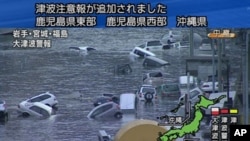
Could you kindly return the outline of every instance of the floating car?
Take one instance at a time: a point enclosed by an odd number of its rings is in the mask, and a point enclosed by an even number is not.
[[[170,65],[170,63],[166,61],[153,56],[148,56],[144,59],[143,64],[143,66],[146,67],[160,67],[168,65]]]
[[[139,58],[140,56],[140,58],[144,58],[146,56],[157,56],[155,54],[143,48],[139,47],[135,47],[129,54],[132,56]]]
[[[130,65],[128,64],[123,64],[119,65],[116,65],[114,68],[114,73],[117,74],[128,74],[132,73],[132,69]]]
[[[160,40],[150,40],[152,41],[148,41],[146,42],[144,47],[143,48],[149,51],[156,50],[162,50],[164,45],[162,43]]]
[[[218,86],[218,82],[214,82],[214,85],[213,82],[203,82],[202,86],[201,87],[202,90],[209,93],[212,92],[213,92],[213,84],[214,86],[214,91],[217,92],[218,92],[218,88],[219,90]]]
[[[58,103],[58,102],[54,94],[49,93],[51,92],[46,92],[44,93],[43,93],[33,97],[26,100],[24,101],[31,103],[35,102],[39,102],[44,103],[44,104],[56,109],[58,108],[56,107]]]
[[[181,49],[182,48],[189,48],[190,47],[190,43],[188,42],[180,41],[182,42],[178,42],[172,43],[172,47],[175,48]]]
[[[139,91],[136,92],[136,94],[139,100],[146,101],[146,102],[150,102],[154,100],[155,99],[157,99],[157,95],[155,87],[151,86],[153,85],[149,85],[143,84],[145,85],[140,86]]]
[[[88,51],[97,50],[95,48],[87,46],[82,46],[84,47],[70,47],[68,48],[72,50],[83,51]]]
[[[157,87],[156,88],[157,94],[159,94],[163,97],[180,97],[181,95],[181,91],[179,85],[180,84],[170,83],[168,84],[163,84]]]
[[[120,109],[120,106],[116,103],[112,102],[108,102],[103,104],[102,104],[96,107],[92,110],[90,112],[87,116],[89,119],[100,119],[109,117],[113,117],[119,119],[121,119],[123,115]]]
[[[99,130],[98,135],[98,141],[111,141],[111,136],[108,134],[107,133],[105,130]]]
[[[52,115],[53,114],[53,110],[52,107],[49,106],[44,104],[45,103],[39,102],[35,102],[31,103],[26,101],[21,102],[18,106],[18,112],[22,113],[21,114],[21,116],[26,117],[30,116],[43,117],[48,117]]]
[[[160,84],[164,83],[164,78],[163,73],[159,71],[154,71],[156,72],[151,72],[143,74],[143,83],[146,84],[152,85],[155,86],[162,85]]]
[[[195,88],[190,90],[188,97],[189,95],[189,102],[190,100],[192,104],[196,103],[199,99],[198,95],[199,96],[200,95],[204,95],[205,93],[198,87]],[[185,94],[179,98],[179,103],[184,103],[185,99]]]
[[[4,100],[0,100],[0,121],[4,121],[4,122],[8,120],[9,115],[7,110],[6,107],[6,102]]]

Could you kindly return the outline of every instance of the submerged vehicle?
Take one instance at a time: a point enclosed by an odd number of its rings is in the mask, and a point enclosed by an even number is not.
[[[36,102],[32,103],[25,101],[21,102],[18,106],[18,112],[21,113],[21,116],[26,117],[30,116],[43,117],[48,117],[52,115],[53,114],[53,110],[52,107],[49,106],[44,104],[45,103],[40,102]]]
[[[154,71],[156,72],[150,72],[143,74],[143,84],[147,84],[155,86],[158,86],[164,83],[165,79],[163,73],[159,71]]]
[[[147,56],[157,56],[155,54],[143,48],[139,47],[135,47],[129,54],[132,56],[139,58],[143,58]]]
[[[130,65],[131,64],[118,64],[120,65],[115,65],[114,69],[114,73],[117,74],[128,74],[132,73],[132,69]]]
[[[158,50],[162,50],[164,45],[162,43],[160,40],[150,40],[152,41],[148,41],[145,43],[143,48],[149,51]]]
[[[170,83],[168,84],[163,84],[157,87],[156,88],[157,94],[159,94],[163,97],[180,97],[181,95],[181,91],[179,85],[180,84]]]
[[[189,99],[189,100],[191,103],[192,104],[196,103],[199,99],[199,95],[205,95],[205,93],[198,87],[195,88],[190,90],[189,95],[188,93]],[[184,103],[185,99],[185,94],[183,95],[179,98],[179,103]]]
[[[149,56],[145,57],[145,58],[143,62],[143,66],[146,67],[160,67],[168,65],[170,65],[170,63],[166,61],[153,56]]]
[[[119,104],[112,102],[108,102],[103,104],[102,104],[98,106],[91,110],[89,114],[86,116],[90,119],[101,119],[109,117],[113,117],[119,119],[121,119],[123,115],[120,109],[120,108]]]
[[[97,50],[95,48],[87,46],[82,46],[84,47],[70,47],[68,48],[72,50],[83,51],[88,51]]]
[[[4,122],[8,120],[9,116],[6,106],[6,102],[4,100],[0,100],[0,121],[4,121]]]
[[[45,92],[45,93],[40,94],[36,96],[30,98],[24,101],[31,103],[38,102],[39,102],[43,103],[48,106],[53,107],[51,108],[57,109],[57,107],[56,107],[58,103],[58,101],[55,95],[49,92]]]

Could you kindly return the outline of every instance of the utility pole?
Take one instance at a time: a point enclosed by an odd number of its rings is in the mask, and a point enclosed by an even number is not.
[[[194,51],[194,43],[193,34],[194,36],[193,32],[193,28],[191,26],[190,30],[189,43],[190,41],[189,55],[191,57],[195,54],[193,53]]]
[[[222,39],[222,52],[221,50],[222,56],[225,56],[225,47],[226,49],[225,43],[225,39]]]
[[[189,93],[185,94],[185,118],[188,117],[190,118],[191,113],[189,112],[193,111],[191,109],[191,105],[189,97],[190,99],[190,74],[188,71],[187,76],[187,86],[188,92]],[[185,139],[190,139],[191,137],[188,133],[186,136],[185,134]]]
[[[215,72],[214,74],[215,70],[215,51],[213,39],[212,40],[211,44],[212,50],[212,93],[215,93],[215,82],[214,84],[215,80]]]
[[[222,76],[222,61],[221,60],[222,56],[222,52],[221,54],[223,46],[222,45],[222,39],[218,39],[219,41],[217,47],[218,52],[217,56],[218,56],[217,60],[218,66],[218,77],[217,75],[218,79],[217,77],[218,80],[219,92],[223,91],[222,90],[222,78],[221,80]]]
[[[243,86],[244,89],[243,94],[244,96],[245,94],[245,99],[244,99],[243,100],[243,104],[244,102],[243,106],[245,106],[244,109],[245,116],[244,118],[244,122],[245,124],[249,124],[249,120],[248,122],[249,116],[248,118],[249,114],[249,100],[248,102],[249,98],[248,83],[248,76],[249,78],[248,74],[249,68],[248,70],[249,65],[248,67],[249,62],[248,64],[249,59],[248,61],[249,53],[248,55],[249,51],[248,52],[249,48],[249,31],[247,31],[246,36],[246,48],[245,63],[245,70],[244,68],[245,73],[242,73],[246,75],[243,77],[244,81],[243,80],[244,84],[244,88]],[[243,99],[244,97],[243,95]]]

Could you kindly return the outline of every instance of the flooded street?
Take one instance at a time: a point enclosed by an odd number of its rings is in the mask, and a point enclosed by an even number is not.
[[[104,93],[113,93],[118,95],[123,93],[134,92],[142,82],[142,73],[150,70],[143,69],[142,60],[131,61],[129,58],[129,52],[137,45],[153,39],[160,39],[166,33],[167,29],[160,28],[134,29],[120,29],[68,29],[69,37],[65,39],[52,38],[52,48],[42,49],[38,49],[0,50],[0,99],[6,100],[10,113],[10,120],[5,124],[0,126],[0,139],[7,141],[97,141],[97,134],[98,130],[105,129],[110,135],[115,135],[122,125],[136,118],[156,120],[156,117],[165,114],[175,107],[178,99],[162,99],[152,105],[146,105],[143,103],[139,103],[139,107],[137,115],[124,115],[123,119],[87,120],[87,115],[93,107],[92,99]],[[57,114],[47,119],[25,118],[18,117],[15,109],[20,102],[28,98],[47,91],[56,95],[59,102]],[[188,49],[177,50],[173,48],[169,50],[163,50],[157,53],[158,57],[168,61],[171,65],[164,68],[156,68],[153,70],[160,70],[167,74],[168,78],[174,81],[177,80],[179,75],[185,74],[185,62],[184,58],[189,55]],[[114,75],[112,68],[117,64],[124,64],[129,63],[134,71],[130,74],[126,75]],[[69,46],[92,46],[98,50],[85,54],[69,51]],[[1,46],[12,46],[12,39],[6,39],[6,42],[1,43]],[[79,98],[82,94],[82,99]]]

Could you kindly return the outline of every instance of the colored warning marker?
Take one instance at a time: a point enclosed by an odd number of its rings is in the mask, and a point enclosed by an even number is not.
[[[230,109],[230,114],[238,114],[238,109]]]
[[[220,110],[220,114],[229,114],[229,109],[225,108],[221,109]]]
[[[211,108],[211,115],[213,116],[217,116],[221,113],[220,112],[219,108]]]

